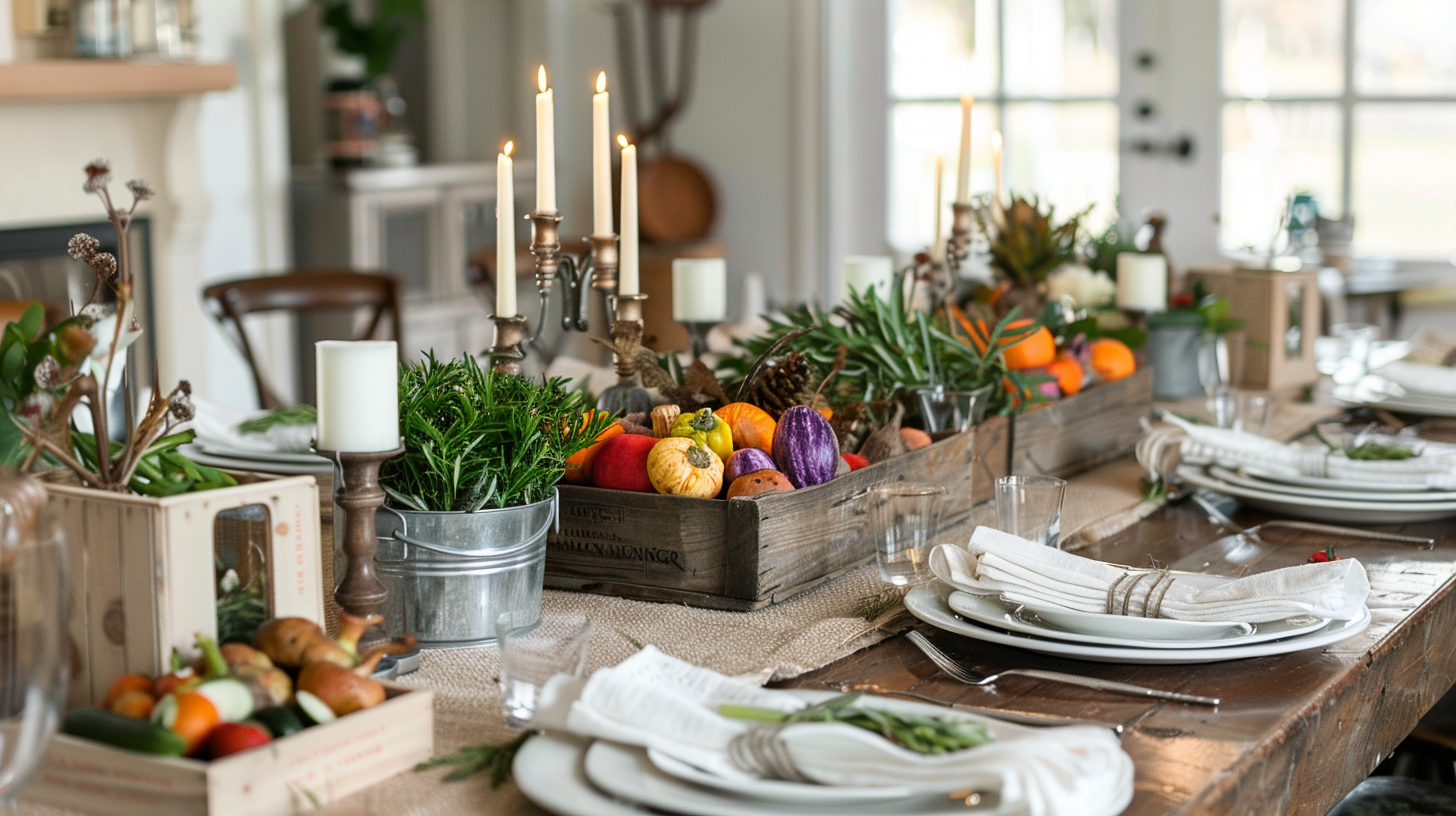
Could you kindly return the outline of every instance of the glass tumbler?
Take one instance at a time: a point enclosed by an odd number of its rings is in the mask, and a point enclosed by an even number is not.
[[[70,598],[66,581],[66,560],[63,540],[46,515],[47,493],[37,481],[8,468],[0,469],[0,812],[16,801],[25,782],[38,767],[61,720],[71,667],[66,650]]]
[[[518,611],[504,613],[497,618],[495,630],[500,648],[503,717],[507,726],[518,729],[527,727],[533,717],[539,692],[549,679],[558,674],[580,677],[585,669],[590,636],[590,623],[584,615],[574,614],[535,618],[535,612]]]
[[[1259,436],[1265,436],[1269,432],[1278,396],[1270,392],[1245,391],[1238,394],[1238,413],[1234,429]]]
[[[897,586],[913,585],[928,580],[931,576],[928,566],[929,550],[933,547],[938,518],[947,490],[944,486],[901,484],[870,489],[868,496],[871,502],[871,528],[875,539],[877,562],[881,580]]]
[[[925,430],[930,433],[947,431],[964,432],[980,420],[979,414],[985,413],[983,399],[989,389],[983,388],[972,391],[958,391],[948,390],[943,386],[938,385],[929,388],[917,389],[916,393],[919,400],[921,413],[926,425]]]
[[[1060,478],[1041,476],[1008,476],[997,479],[995,487],[997,515],[997,529],[1030,541],[1055,548],[1059,546],[1060,530],[1060,517],[1066,482]]]

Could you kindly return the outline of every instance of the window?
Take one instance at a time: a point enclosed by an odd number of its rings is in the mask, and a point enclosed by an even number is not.
[[[891,162],[889,236],[895,249],[913,253],[931,244],[935,208],[933,172],[936,156],[945,156],[942,184],[946,203],[954,197],[959,129],[959,95],[968,91],[974,94],[971,193],[988,193],[995,187],[990,145],[992,131],[1003,131],[1005,184],[1010,193],[1041,195],[1065,215],[1095,203],[1092,224],[1110,221],[1118,184],[1116,0],[892,0],[890,33]]]
[[[1449,40],[1456,27],[1456,3],[1451,0],[1223,0],[1222,83],[1224,91],[1221,242],[1225,250],[1267,251],[1286,198],[1296,192],[1313,192],[1322,216],[1337,219],[1350,212],[1354,220],[1353,253],[1362,256],[1397,256],[1413,259],[1449,259],[1456,253],[1456,52]]]

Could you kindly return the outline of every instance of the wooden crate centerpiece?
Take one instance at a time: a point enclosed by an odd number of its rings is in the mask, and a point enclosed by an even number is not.
[[[1012,420],[1010,472],[1017,475],[1045,475],[1065,478],[1126,455],[1132,451],[1142,434],[1140,419],[1150,413],[1152,405],[1152,368],[1144,368],[1131,376],[1117,381],[1099,383],[1078,394],[1015,416]]]
[[[317,481],[311,475],[276,478],[238,474],[238,486],[161,498],[107,492],[65,483],[68,473],[48,473],[49,509],[66,536],[72,604],[70,631],[80,659],[70,693],[70,708],[102,699],[111,680],[130,672],[154,675],[167,672],[173,648],[190,655],[197,632],[217,636],[218,563],[232,569],[243,587],[255,579],[261,582],[267,617],[295,616],[324,620]]]
[[[101,816],[244,816],[285,816],[312,811],[402,772],[431,757],[433,750],[432,693],[385,683],[387,699],[378,705],[276,740],[267,745],[210,762],[185,758],[163,758],[124,750],[62,734],[53,738],[42,764],[25,790],[25,800]]]

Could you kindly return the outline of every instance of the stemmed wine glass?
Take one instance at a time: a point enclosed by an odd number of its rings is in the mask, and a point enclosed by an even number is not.
[[[66,649],[68,603],[64,541],[46,516],[47,493],[39,483],[8,468],[0,470],[0,811],[15,803],[24,784],[39,765],[61,719],[70,672]]]

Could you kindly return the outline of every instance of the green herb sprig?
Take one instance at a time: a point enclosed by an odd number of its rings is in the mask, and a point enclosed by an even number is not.
[[[444,766],[459,766],[443,779],[447,782],[461,781],[483,770],[489,770],[492,790],[498,788],[509,780],[515,756],[527,740],[540,732],[528,730],[509,742],[501,744],[491,744],[465,747],[452,754],[433,758],[416,766],[416,772]]]
[[[1348,459],[1366,461],[1400,461],[1419,457],[1423,452],[1417,448],[1386,444],[1373,440],[1360,441],[1358,437],[1355,442],[1339,446],[1335,445],[1316,427],[1313,432],[1317,439],[1324,444],[1332,451],[1342,452]]]
[[[406,509],[437,512],[513,507],[546,500],[562,476],[567,458],[592,444],[614,418],[601,410],[587,414],[591,406],[581,391],[571,391],[565,378],[542,381],[484,370],[470,357],[440,362],[429,354],[422,362],[401,366],[399,378],[400,423],[405,452],[384,464],[380,483],[394,505]]]
[[[787,714],[770,709],[726,704],[720,705],[719,712],[723,716],[741,720],[784,725],[812,722],[840,722],[877,733],[894,743],[920,754],[935,755],[950,753],[990,742],[993,737],[981,726],[973,723],[932,716],[914,716],[878,709],[859,708],[852,705],[862,696],[859,692],[850,692]]]
[[[239,424],[238,431],[244,434],[262,434],[276,427],[302,426],[317,423],[317,412],[314,406],[306,404],[300,404],[270,412],[262,416],[247,420]]]

